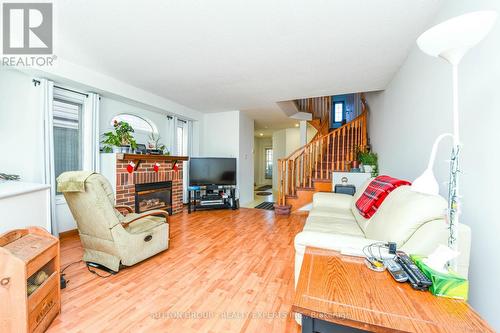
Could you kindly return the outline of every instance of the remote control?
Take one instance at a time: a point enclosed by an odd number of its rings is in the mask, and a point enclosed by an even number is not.
[[[402,266],[399,264],[393,259],[388,259],[384,261],[384,263],[387,268],[387,269],[394,279],[398,282],[406,282],[409,278],[407,273],[403,270]]]
[[[414,289],[422,290],[426,290],[432,285],[432,281],[419,269],[407,254],[401,251],[397,251],[397,261],[402,267],[408,275],[410,283]]]

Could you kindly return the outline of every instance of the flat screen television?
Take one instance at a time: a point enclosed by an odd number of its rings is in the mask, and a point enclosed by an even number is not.
[[[236,158],[207,158],[196,157],[190,158],[189,167],[189,182],[190,186],[213,185],[236,185],[236,171],[237,165]]]

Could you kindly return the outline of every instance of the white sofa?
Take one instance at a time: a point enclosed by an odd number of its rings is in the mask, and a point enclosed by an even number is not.
[[[378,210],[370,219],[363,218],[355,207],[355,203],[371,180],[369,180],[358,190],[354,196],[332,193],[315,193],[313,199],[313,206],[306,221],[303,231],[295,236],[295,284],[297,284],[303,257],[306,246],[336,250],[340,251],[345,248],[360,250],[366,245],[379,241],[392,241],[397,243],[397,248],[409,254],[417,254],[426,255],[430,253],[440,244],[447,245],[449,232],[445,221],[445,217],[447,204],[444,198],[415,192],[411,190],[410,186],[401,186],[390,193]],[[458,228],[459,249],[460,255],[457,262],[458,266],[458,273],[467,278],[468,271],[470,248],[470,227],[460,224]]]

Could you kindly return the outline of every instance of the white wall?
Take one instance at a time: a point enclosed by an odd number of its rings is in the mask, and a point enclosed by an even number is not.
[[[42,144],[43,140],[43,115],[40,108],[41,94],[41,88],[33,86],[32,77],[17,71],[0,68],[0,150],[3,156],[0,160],[0,172],[6,173],[19,174],[23,181],[40,183],[44,180],[43,171],[44,157]]]
[[[500,330],[500,318],[497,313],[500,306],[500,266],[497,259],[500,253],[497,188],[500,183],[499,165],[500,157],[497,153],[499,145],[500,101],[497,97],[500,90],[500,24],[498,21],[491,34],[464,57],[459,68],[459,87],[462,151],[462,167],[461,190],[463,197],[463,208],[462,221],[472,228],[472,245],[469,275],[470,281],[470,303],[496,330]],[[441,132],[452,132],[451,67],[442,60],[430,57],[414,47],[406,61],[384,92],[368,94],[368,103],[370,107],[370,136],[374,150],[379,153],[380,172],[412,180],[420,174],[426,166],[433,141]],[[484,9],[495,9],[500,13],[500,2],[493,0],[447,0],[431,25],[467,12]],[[445,182],[448,178],[448,165],[445,161],[449,156],[451,145],[447,142],[440,147],[435,169],[437,178],[442,182],[441,192],[445,197],[447,192]]]
[[[238,181],[240,193],[240,200],[241,204],[246,204],[254,200],[254,139],[254,121],[242,112],[239,112],[239,157],[238,164],[239,168],[238,173]]]
[[[272,179],[265,179],[265,148],[272,148],[273,144],[272,143],[272,138],[254,138],[254,152],[255,150],[254,159],[254,182],[258,185],[272,185]]]
[[[254,121],[239,111],[229,111],[227,112],[211,113],[205,114],[200,125],[200,156],[213,157],[233,157],[237,158],[237,180],[240,199],[240,204],[245,205],[253,200],[254,165],[253,156]]]
[[[222,112],[205,114],[201,123],[200,155],[208,157],[239,157],[239,111],[230,111],[228,112]]]
[[[274,191],[278,190],[278,159],[282,159],[288,156],[286,152],[286,130],[282,130],[273,132],[272,140],[273,156],[273,177],[272,184]]]
[[[125,100],[129,103],[137,103],[140,107],[146,106],[160,113],[175,115],[188,119],[195,120],[201,120],[203,113],[136,87],[128,83],[95,71],[89,68],[66,61],[62,58],[58,58],[54,66],[39,68],[27,68],[22,70],[34,77],[43,77],[54,81],[63,84],[84,90],[98,93],[101,95],[110,97],[114,99]]]

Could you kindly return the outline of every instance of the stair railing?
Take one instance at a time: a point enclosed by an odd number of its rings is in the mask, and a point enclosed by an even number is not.
[[[314,179],[322,179],[331,180],[333,171],[343,171],[347,170],[346,162],[355,160],[356,149],[364,150],[367,145],[368,140],[367,135],[367,112],[365,107],[362,113],[356,118],[350,122],[324,135],[319,136],[306,145],[296,150],[286,158],[278,160],[278,205],[286,205],[286,197],[296,195],[298,188],[313,187],[312,183]]]
[[[298,109],[303,112],[311,113],[313,119],[320,119],[320,128],[317,128],[319,135],[326,134],[328,131],[330,123],[330,115],[332,99],[331,96],[325,96],[321,97],[306,98],[295,100]]]

